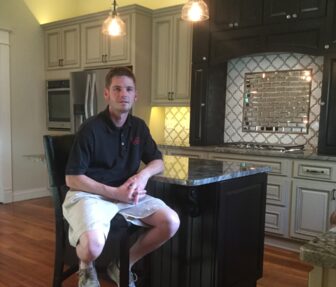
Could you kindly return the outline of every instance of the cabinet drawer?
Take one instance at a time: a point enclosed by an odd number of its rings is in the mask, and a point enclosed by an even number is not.
[[[276,176],[269,175],[268,178],[267,189],[267,193],[266,198],[267,204],[270,204],[279,206],[288,207],[289,200],[289,196],[291,185],[291,181],[289,178]]]
[[[266,158],[260,159],[260,157],[249,156],[241,155],[236,155],[221,153],[210,153],[209,155],[209,159],[224,160],[228,161],[241,162],[247,162],[258,165],[264,165],[268,166],[272,168],[272,170],[269,174],[290,176],[291,172],[291,167],[290,160],[274,158]]]
[[[288,237],[288,208],[276,206],[268,205],[266,206],[265,223],[265,232],[283,236],[284,237]]]
[[[316,161],[294,161],[294,177],[299,178],[311,179],[315,179],[329,181],[336,181],[336,176],[335,163],[322,162]]]

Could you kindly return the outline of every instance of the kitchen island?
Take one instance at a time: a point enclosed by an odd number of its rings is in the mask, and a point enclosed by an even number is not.
[[[148,256],[146,263],[146,277],[144,286],[151,287],[244,287],[255,287],[257,279],[262,278],[266,195],[267,174],[271,169],[266,166],[260,166],[243,163],[207,160],[175,156],[164,156],[165,171],[151,179],[147,188],[148,192],[157,197],[161,198],[179,214],[181,222],[180,228],[176,235],[159,249]]]

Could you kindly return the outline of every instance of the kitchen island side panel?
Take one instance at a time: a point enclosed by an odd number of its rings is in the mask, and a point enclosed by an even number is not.
[[[256,280],[262,276],[262,272],[266,194],[267,174],[261,173],[253,175],[199,186],[186,186],[150,181],[147,189],[150,194],[162,199],[179,214],[181,225],[174,237],[146,258],[145,287],[223,287],[228,286],[243,287],[256,286]]]

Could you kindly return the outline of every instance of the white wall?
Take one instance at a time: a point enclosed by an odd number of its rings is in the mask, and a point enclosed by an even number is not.
[[[0,202],[5,202],[7,198],[11,198],[12,190],[12,168],[11,145],[11,134],[10,111],[11,110],[7,108],[10,106],[10,85],[9,52],[9,31],[0,30]]]
[[[11,196],[7,201],[15,200],[20,200],[47,195],[48,193],[46,189],[48,179],[45,165],[40,162],[35,162],[24,157],[25,155],[38,154],[43,154],[42,135],[46,133],[45,116],[45,87],[43,37],[43,33],[39,24],[25,4],[23,0],[0,0],[0,29],[10,30],[10,85],[11,105],[5,108],[10,109],[11,113],[12,155],[12,162],[13,192]]]

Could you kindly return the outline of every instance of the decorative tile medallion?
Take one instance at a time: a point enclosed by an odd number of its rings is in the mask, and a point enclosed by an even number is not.
[[[320,107],[319,104],[321,95],[323,60],[323,56],[314,56],[295,53],[277,53],[279,54],[259,55],[233,59],[228,62],[228,68],[226,102],[226,111],[224,137],[224,142],[251,141],[261,143],[300,144],[304,144],[306,149],[316,149],[318,140],[319,120]],[[311,95],[310,100],[308,129],[307,133],[279,133],[275,131],[271,133],[262,131],[254,132],[242,130],[243,122],[244,79],[246,73],[269,72],[291,70],[311,70]]]

